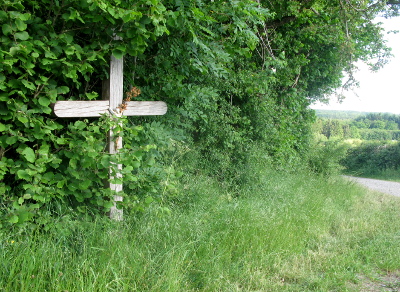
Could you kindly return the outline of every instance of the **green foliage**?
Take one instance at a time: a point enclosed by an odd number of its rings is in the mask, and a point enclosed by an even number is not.
[[[375,141],[379,141],[398,140],[400,137],[400,131],[398,130],[394,131],[390,130],[374,129],[360,129],[359,132],[359,137],[364,140]]]
[[[58,200],[85,213],[87,207],[107,211],[112,204],[112,192],[104,187],[104,181],[108,180],[110,167],[115,168],[116,162],[123,165],[123,181],[128,192],[140,188],[151,188],[152,192],[144,194],[140,193],[126,202],[135,205],[145,204],[161,186],[154,180],[137,185],[138,173],[154,165],[152,146],[146,146],[140,127],[132,127],[126,119],[117,122],[104,117],[100,121],[84,120],[62,121],[51,116],[51,104],[58,100],[85,100],[98,98],[101,91],[101,80],[107,78],[108,61],[111,54],[119,58],[126,54],[135,55],[144,52],[148,41],[167,32],[163,13],[165,8],[159,1],[86,1],[3,1],[0,7],[0,26],[2,30],[0,53],[0,152],[0,198],[1,212],[0,225],[17,224],[22,225],[36,218],[39,224],[55,211],[50,207]],[[126,147],[117,155],[111,157],[105,150],[107,131],[112,128],[117,132],[121,122]],[[122,39],[112,39],[115,31]]]
[[[379,57],[376,67],[380,67],[390,57],[380,27],[372,21],[375,15],[389,10],[384,6],[360,4],[356,0],[340,3],[329,1],[263,1],[141,0],[137,1],[69,0],[61,1],[5,0],[0,5],[1,46],[0,51],[0,185],[3,224],[22,224],[45,212],[52,213],[51,203],[60,201],[84,212],[88,208],[107,210],[110,205],[111,191],[102,189],[102,181],[107,178],[107,168],[117,162],[123,165],[123,181],[127,194],[124,203],[133,210],[142,210],[153,200],[163,201],[176,192],[173,181],[177,179],[179,172],[171,163],[177,153],[170,149],[179,144],[178,156],[196,158],[194,163],[183,164],[189,173],[205,169],[222,180],[234,180],[240,177],[239,169],[248,159],[246,152],[255,141],[278,168],[285,168],[288,162],[298,160],[307,150],[311,136],[310,125],[315,116],[308,106],[333,91],[340,83],[344,71],[351,73],[354,69],[353,62]],[[137,85],[143,93],[138,99],[167,101],[169,108],[168,116],[158,119],[154,132],[141,131],[126,119],[122,120],[125,148],[118,156],[110,157],[105,153],[103,135],[116,122],[105,118],[101,120],[61,120],[51,116],[51,104],[58,100],[88,100],[101,98],[101,80],[107,79],[110,55],[125,59],[125,90]],[[138,117],[133,124],[143,124],[145,128],[154,120]],[[157,149],[153,148],[151,140],[161,146]],[[160,134],[160,129],[167,129],[168,135]]]
[[[236,173],[235,166],[244,161],[249,144],[255,141],[264,141],[265,150],[276,158],[282,164],[298,151],[304,150],[307,144],[309,123],[313,118],[312,112],[307,109],[308,103],[302,99],[303,91],[289,90],[281,94],[280,83],[272,68],[286,69],[285,55],[275,59],[270,57],[260,58],[259,51],[265,49],[259,35],[273,14],[253,1],[219,1],[199,3],[190,1],[177,5],[174,1],[163,2],[173,13],[174,17],[167,22],[169,37],[155,43],[145,52],[155,57],[139,56],[131,61],[131,70],[135,72],[135,82],[141,86],[146,97],[167,96],[170,110],[166,122],[173,127],[183,129],[189,143],[193,143],[202,156],[203,165],[224,179]],[[283,104],[280,99],[285,97],[289,101]]]
[[[398,140],[400,136],[400,132],[398,129],[398,115],[383,114],[378,113],[374,114],[369,114],[357,117],[357,118],[348,120],[319,118],[313,125],[313,131],[323,135],[327,138],[342,139],[384,140]]]
[[[57,137],[52,132],[47,135],[48,140],[43,141],[41,146],[36,145],[32,148],[23,144],[14,150],[8,149],[2,160],[5,171],[1,176],[3,180],[4,194],[1,198],[3,224],[11,223],[23,225],[35,216],[41,217],[38,222],[44,224],[53,211],[52,206],[56,201],[60,201],[82,212],[86,212],[88,208],[97,208],[101,211],[106,211],[113,205],[112,198],[112,192],[104,187],[104,182],[109,180],[110,172],[115,177],[117,163],[123,165],[122,174],[124,179],[111,179],[113,183],[124,183],[125,194],[136,194],[125,199],[124,205],[131,208],[142,209],[149,202],[149,198],[156,198],[161,190],[160,177],[155,174],[153,169],[151,174],[145,175],[153,168],[156,151],[154,146],[142,144],[144,140],[141,127],[127,127],[127,120],[114,121],[104,116],[100,121],[90,122],[86,120],[70,123],[67,130],[62,135]],[[119,151],[118,155],[108,155],[105,133],[112,128],[116,132],[122,123],[124,132],[124,139],[125,147]],[[12,164],[12,168],[5,163]],[[10,157],[15,157],[13,161]]]
[[[378,129],[393,130],[397,130],[399,129],[400,121],[400,117],[399,115],[384,113],[369,113],[369,114],[357,117],[352,123],[356,126],[361,129]]]
[[[370,113],[357,117],[352,120],[317,119],[313,126],[314,133],[321,138],[324,147],[318,147],[318,145],[311,147],[310,160],[312,167],[320,168],[330,164],[323,162],[325,158],[330,158],[337,157],[334,160],[337,165],[342,165],[336,169],[344,169],[351,174],[369,176],[384,175],[384,173],[389,173],[396,172],[399,168],[398,162],[400,158],[397,140],[400,138],[400,130],[388,130],[391,129],[398,129],[398,115],[377,113]],[[350,143],[347,155],[344,151],[340,156],[335,149],[330,149],[326,152],[323,151],[326,143],[342,144],[343,139]],[[359,140],[361,143],[353,143],[354,139]]]
[[[356,139],[360,138],[360,130],[348,121],[341,120],[337,119],[328,119],[318,118],[314,123],[312,127],[314,133],[316,134],[323,135],[327,139],[335,139],[333,140],[342,139],[340,140],[348,139],[352,139],[350,138]]]
[[[348,172],[363,175],[363,174],[368,175],[380,173],[389,170],[398,170],[400,167],[400,143],[396,142],[374,141],[365,141],[361,145],[350,148],[347,157],[341,163],[346,167]]]
[[[306,160],[309,168],[312,172],[326,176],[330,176],[340,174],[344,168],[341,164],[341,162],[346,156],[348,148],[346,144],[339,140],[328,140],[326,141],[320,140],[316,137],[311,145],[309,152],[307,153]]]

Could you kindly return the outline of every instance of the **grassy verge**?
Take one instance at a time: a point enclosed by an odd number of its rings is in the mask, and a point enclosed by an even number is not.
[[[381,273],[387,275],[400,270],[400,247],[398,243],[400,234],[400,199],[373,193],[366,193],[360,188],[342,179],[324,179],[305,173],[278,173],[264,168],[263,161],[257,157],[244,172],[242,187],[233,192],[206,176],[187,176],[182,188],[185,193],[173,207],[170,215],[161,214],[157,208],[151,209],[141,216],[127,219],[121,224],[102,219],[89,223],[82,222],[60,221],[51,231],[24,236],[17,236],[4,231],[0,238],[0,291],[279,291],[363,291],[367,281],[374,282]]]
[[[348,175],[349,175],[367,178],[382,180],[398,182],[400,182],[400,171],[398,170],[394,170],[391,169],[383,171],[376,173],[361,173],[363,172],[358,173],[354,172],[350,173],[349,171]]]

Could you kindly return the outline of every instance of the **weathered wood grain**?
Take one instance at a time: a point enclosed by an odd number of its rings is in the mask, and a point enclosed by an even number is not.
[[[130,102],[126,102],[127,106],[126,110],[123,113],[123,115],[130,116],[139,116],[158,115],[162,115],[166,114],[167,110],[167,105],[165,102],[161,101],[128,101]]]
[[[109,110],[109,100],[100,100],[96,101],[58,101],[54,104],[53,109],[54,114],[58,117],[66,118],[71,117],[100,117],[101,114],[109,113],[108,108]]]
[[[109,101],[109,108],[115,111],[118,106],[123,102],[123,59],[117,59],[113,56],[111,56],[110,67],[110,71],[109,78],[103,85],[103,99],[104,99]],[[123,220],[123,210],[117,208],[117,201],[123,201],[123,197],[119,194],[123,189],[123,184],[116,184],[109,182],[108,186],[111,190],[115,191],[114,200],[114,204],[110,210],[110,218],[119,221]],[[111,129],[108,134],[109,154],[116,154],[122,147],[122,137],[115,138],[116,133]],[[115,176],[118,178],[122,177],[120,170],[122,170],[122,165],[118,164],[117,167],[118,170]],[[110,172],[110,178],[113,179],[113,177]]]
[[[100,117],[101,114],[109,114],[108,108],[112,108],[115,112],[118,108],[113,108],[109,106],[109,100],[98,100],[94,101],[58,101],[54,104],[53,108],[54,114],[58,117],[68,118],[77,117]],[[128,116],[139,116],[160,115],[164,115],[167,111],[167,104],[162,101],[129,101],[131,102],[126,102],[127,106],[125,110],[123,111],[123,115]],[[118,103],[117,107],[120,105]]]

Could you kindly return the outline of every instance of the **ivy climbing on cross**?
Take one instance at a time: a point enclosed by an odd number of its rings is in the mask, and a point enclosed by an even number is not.
[[[167,111],[167,106],[165,102],[161,101],[123,101],[123,58],[118,59],[111,55],[109,79],[104,82],[103,91],[103,100],[89,101],[57,101],[53,106],[53,112],[57,117],[66,118],[100,117],[103,113],[118,117],[125,116],[136,116],[159,115],[164,115]],[[107,186],[117,194],[114,196],[114,204],[111,208],[110,213],[110,218],[116,220],[123,220],[123,210],[117,209],[116,202],[124,200],[122,196],[118,194],[123,190],[122,184],[116,184],[109,182]],[[114,139],[114,134],[111,129],[108,135],[109,139],[108,150],[110,154],[116,154],[122,147],[122,137],[118,137],[118,139]],[[116,175],[117,179],[121,177],[122,164],[116,167],[119,171]]]

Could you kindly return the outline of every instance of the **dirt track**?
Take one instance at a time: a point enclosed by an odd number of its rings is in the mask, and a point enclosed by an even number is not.
[[[384,193],[400,197],[400,184],[399,182],[395,182],[372,179],[355,177],[348,176],[344,176],[347,178],[365,186],[370,189],[378,191]]]

